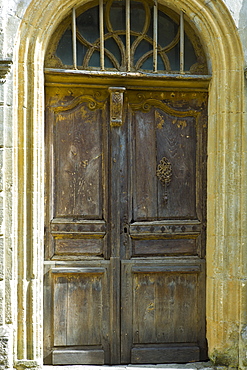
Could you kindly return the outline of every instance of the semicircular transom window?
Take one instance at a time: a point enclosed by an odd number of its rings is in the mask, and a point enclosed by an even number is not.
[[[127,0],[111,0],[107,1],[99,0],[98,4],[95,1],[73,11],[59,26],[52,38],[46,55],[45,66],[49,68],[60,68],[64,69],[73,68],[84,70],[98,70],[128,72],[182,73],[197,74],[206,74],[207,70],[205,54],[197,36],[189,23],[184,20],[183,13],[179,14],[157,3],[144,0],[133,1]]]

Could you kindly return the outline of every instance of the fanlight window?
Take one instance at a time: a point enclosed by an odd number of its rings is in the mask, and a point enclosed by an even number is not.
[[[91,70],[131,72],[179,73],[202,74],[207,74],[206,59],[198,38],[188,23],[184,21],[184,13],[178,14],[155,2],[148,2],[144,0],[135,1],[125,0],[111,0],[107,1],[99,0],[99,3],[73,10],[71,15],[60,24],[51,41],[46,57],[46,67],[54,68]]]

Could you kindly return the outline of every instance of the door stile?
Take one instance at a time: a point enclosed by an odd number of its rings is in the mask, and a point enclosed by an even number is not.
[[[109,173],[109,205],[110,217],[111,263],[111,295],[112,299],[111,312],[111,364],[116,364],[120,363],[120,259],[123,228],[123,222],[122,205],[123,193],[126,192],[124,183],[125,179],[126,163],[126,145],[125,124],[123,118],[123,96],[125,88],[109,88],[110,94],[110,112],[109,127],[110,156]]]
[[[106,102],[106,109],[102,110],[103,122],[103,132],[102,139],[103,143],[102,148],[102,158],[103,162],[102,175],[103,173],[102,180],[102,186],[104,190],[103,193],[103,201],[102,199],[103,207],[103,211],[102,218],[105,222],[107,232],[103,242],[104,256],[106,260],[109,260],[111,255],[110,240],[109,220],[110,217],[109,212],[109,183],[108,179],[109,167],[109,152],[110,148],[109,143],[109,130],[108,126],[109,114],[109,106]]]
[[[130,226],[132,221],[133,199],[133,188],[132,173],[134,170],[133,165],[134,167],[133,155],[134,151],[134,140],[132,120],[133,120],[133,115],[129,103],[126,106],[126,136],[127,140],[126,161],[127,165],[126,174],[126,192],[125,196],[126,200],[123,219],[124,222],[123,245],[121,256],[121,260],[129,260],[131,257],[131,247]]]
[[[110,341],[110,364],[120,364],[120,343],[119,345],[120,337],[120,279],[120,257],[110,257],[110,274],[111,278],[110,285],[110,295],[111,299],[110,312],[110,329],[111,327],[110,336],[111,336]]]

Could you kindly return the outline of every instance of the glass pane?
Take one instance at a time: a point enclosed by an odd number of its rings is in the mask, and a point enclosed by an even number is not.
[[[116,69],[113,64],[111,60],[110,60],[106,55],[104,59],[105,63],[105,68],[114,69]]]
[[[171,71],[176,72],[180,71],[180,54],[179,45],[177,44],[172,50],[167,53],[168,58],[170,63]]]
[[[61,60],[64,65],[72,66],[73,64],[73,56],[72,37],[72,33],[70,29],[67,29],[64,33],[59,42],[58,45],[56,52],[56,56]]]
[[[148,70],[149,71],[153,70],[153,56],[152,56],[148,58],[143,64],[140,69],[144,70]]]
[[[110,11],[110,19],[113,30],[124,30],[126,29],[125,12],[126,12],[125,7],[125,1],[120,0],[122,1],[115,1],[112,5]]]
[[[100,53],[98,51],[94,51],[92,55],[88,64],[89,67],[99,67],[100,65]]]
[[[188,71],[190,70],[191,66],[197,62],[197,60],[193,46],[191,42],[185,33],[185,40],[184,38],[185,44],[185,60],[184,62],[185,66],[185,70]]]
[[[99,10],[98,6],[90,9],[86,11],[79,16],[77,18],[77,27],[82,36],[88,41],[88,42],[93,43],[98,39],[99,39]]]
[[[120,34],[119,37],[121,40],[125,48],[126,44],[126,38],[125,34],[123,35],[124,34]]]
[[[146,41],[147,40],[142,40],[136,49],[134,56],[134,66],[137,63],[140,58],[141,57],[147,52],[153,50],[153,45]],[[150,66],[152,67],[148,69],[153,69],[153,66]]]
[[[77,40],[77,66],[81,66],[83,65],[83,61],[86,53],[88,49],[88,47],[87,47],[82,44]]]
[[[108,38],[110,39],[105,40],[105,48],[111,52],[115,57],[119,64],[121,64],[121,54],[118,46],[116,42],[113,38]],[[107,67],[106,64],[105,66]]]
[[[131,23],[131,31],[142,33],[145,23],[146,15],[144,7],[142,3],[133,1],[132,3],[131,1],[131,15],[130,19]]]
[[[164,65],[163,61],[160,55],[158,55],[157,60],[157,67],[158,71],[164,72],[166,69]]]
[[[170,44],[174,39],[178,31],[178,25],[166,15],[163,12],[159,11],[158,14],[158,42],[161,47],[164,47]]]

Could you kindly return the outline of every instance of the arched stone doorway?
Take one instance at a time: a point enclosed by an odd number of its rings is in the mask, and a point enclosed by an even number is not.
[[[206,212],[207,89],[211,76],[207,75],[206,59],[202,46],[182,14],[177,14],[162,5],[157,7],[145,1],[131,2],[108,1],[104,4],[90,3],[73,11],[60,25],[52,37],[45,60],[46,121],[45,125],[46,147],[46,219],[44,288],[44,363],[61,364],[100,364],[186,362],[207,360],[205,309],[205,246]],[[73,46],[73,24],[76,24],[76,42]]]
[[[196,1],[177,2],[165,1],[165,5],[172,8],[176,5],[177,9],[184,11],[198,32],[208,54],[212,70],[212,80],[209,93],[208,171],[208,202],[207,263],[207,334],[210,358],[221,363],[236,366],[243,347],[240,334],[242,328],[245,324],[245,304],[243,300],[245,286],[241,283],[241,277],[245,276],[243,265],[244,253],[243,248],[245,227],[243,225],[245,186],[243,178],[244,168],[243,153],[244,155],[242,122],[243,108],[243,59],[239,40],[232,20],[222,2],[217,3]],[[18,61],[19,68],[16,72],[16,82],[18,87],[16,131],[17,135],[16,156],[16,169],[19,175],[16,183],[17,215],[19,211],[18,226],[16,233],[16,250],[18,254],[18,299],[19,309],[16,360],[30,359],[42,363],[42,294],[43,228],[41,213],[43,215],[43,191],[44,187],[43,172],[44,147],[42,138],[43,132],[43,65],[44,55],[49,37],[64,16],[74,5],[73,1],[57,3],[53,10],[53,4],[43,2],[31,4],[24,18],[20,31]],[[230,310],[228,304],[229,300],[236,302],[234,309]],[[30,318],[27,326],[25,316]]]

